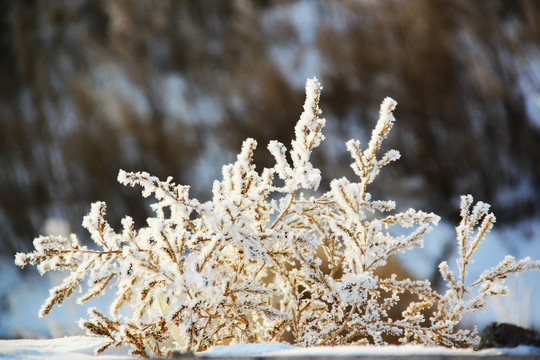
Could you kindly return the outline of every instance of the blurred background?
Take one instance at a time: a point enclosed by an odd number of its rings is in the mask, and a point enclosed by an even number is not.
[[[401,208],[413,207],[441,215],[449,225],[457,224],[459,195],[468,193],[493,205],[500,232],[494,235],[504,253],[524,254],[540,260],[540,11],[540,2],[533,0],[357,0],[321,1],[219,0],[177,1],[125,0],[1,0],[0,5],[0,337],[57,336],[75,331],[62,323],[63,316],[72,324],[80,316],[70,306],[53,316],[55,325],[37,319],[36,312],[50,284],[35,278],[35,268],[21,272],[12,264],[15,251],[31,251],[33,238],[41,234],[66,234],[74,231],[83,241],[88,238],[79,225],[93,201],[107,201],[109,222],[116,227],[127,213],[141,226],[151,211],[137,189],[126,188],[115,181],[119,169],[141,171],[192,186],[192,195],[203,200],[209,200],[212,180],[220,176],[221,165],[233,161],[243,139],[253,137],[260,143],[255,159],[259,169],[272,163],[265,146],[273,138],[289,145],[303,103],[305,79],[316,75],[324,85],[321,107],[327,120],[326,141],[314,155],[314,162],[326,176],[320,189],[324,191],[333,177],[352,176],[344,141],[355,137],[365,144],[377,119],[379,105],[386,95],[398,100],[397,124],[384,146],[400,150],[403,158],[385,169],[371,189],[374,197],[396,200]],[[443,225],[431,258],[438,261],[453,257],[452,227]],[[522,285],[522,290],[540,286],[538,278]],[[437,282],[432,272],[424,274]]]

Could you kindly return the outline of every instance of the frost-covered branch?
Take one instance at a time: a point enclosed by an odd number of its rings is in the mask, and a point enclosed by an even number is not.
[[[540,269],[540,261],[507,257],[472,281],[465,276],[473,255],[494,224],[495,216],[489,212],[489,205],[479,202],[473,206],[473,196],[463,196],[461,204],[462,221],[456,229],[459,258],[456,273],[444,262],[438,266],[449,290],[440,295],[427,280],[399,279],[396,275],[384,276],[379,272],[395,254],[423,246],[423,238],[439,221],[438,215],[412,209],[397,213],[394,201],[373,199],[368,188],[384,167],[400,157],[399,151],[391,150],[377,158],[381,145],[396,121],[392,113],[398,103],[388,97],[382,103],[377,124],[365,150],[357,140],[349,140],[345,145],[351,156],[355,179],[333,179],[327,192],[317,192],[322,174],[310,161],[311,154],[325,138],[322,132],[325,123],[319,107],[322,86],[316,78],[306,82],[306,99],[290,148],[273,140],[267,147],[275,159],[274,166],[257,172],[252,158],[258,142],[252,139],[245,140],[235,162],[222,167],[222,179],[214,181],[211,200],[204,203],[189,197],[189,187],[173,183],[172,178],[163,181],[145,172],[119,172],[118,181],[124,185],[142,187],[142,196],[154,198],[151,207],[155,213],[141,229],[135,229],[133,220],[127,216],[122,221],[122,231],[116,232],[106,221],[106,205],[101,202],[94,203],[82,222],[93,242],[93,247],[82,246],[74,234],[69,238],[49,236],[34,239],[35,252],[15,255],[18,266],[36,265],[40,273],[57,270],[69,272],[62,283],[52,289],[38,315],[43,316],[81,289],[77,302],[83,303],[110,290],[116,292],[107,312],[90,308],[88,319],[79,322],[89,333],[106,338],[108,342],[96,352],[101,352],[112,346],[127,344],[140,356],[166,356],[175,351],[203,351],[211,346],[235,343],[275,342],[288,341],[302,346],[352,344],[385,344],[392,339],[404,343],[439,344],[447,346],[471,346],[477,342],[476,332],[457,328],[464,314],[485,309],[489,297],[507,293],[503,283],[510,274]]]

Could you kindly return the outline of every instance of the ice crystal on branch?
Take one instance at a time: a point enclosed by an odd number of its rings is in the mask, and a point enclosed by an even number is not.
[[[462,221],[456,229],[459,254],[456,273],[444,262],[438,266],[449,289],[442,295],[435,291],[427,280],[398,279],[396,275],[382,276],[377,270],[386,265],[391,256],[423,245],[423,237],[440,220],[437,215],[412,209],[397,213],[394,201],[372,199],[368,189],[383,167],[400,158],[399,152],[392,150],[377,158],[381,145],[395,122],[393,111],[398,103],[387,97],[381,105],[379,119],[365,150],[357,140],[349,140],[345,145],[351,156],[355,179],[334,179],[326,193],[316,193],[322,173],[309,162],[312,152],[324,139],[322,132],[325,123],[319,105],[322,87],[317,79],[309,79],[306,85],[306,101],[291,144],[289,162],[286,145],[272,140],[267,147],[275,159],[275,166],[256,172],[252,157],[258,142],[247,138],[235,163],[223,166],[221,180],[214,181],[211,200],[203,203],[189,197],[189,187],[175,184],[170,177],[165,182],[145,172],[119,172],[118,181],[124,185],[141,186],[143,197],[153,197],[154,217],[148,218],[146,226],[136,230],[130,217],[123,218],[121,232],[115,232],[105,219],[106,207],[102,202],[94,203],[83,223],[95,245],[92,249],[80,245],[74,234],[69,238],[47,236],[34,239],[35,252],[15,255],[17,265],[36,264],[41,274],[54,270],[68,271],[68,275],[60,285],[52,289],[39,314],[44,315],[80,289],[79,304],[100,295],[110,288],[117,293],[106,314],[96,309],[89,309],[89,318],[80,323],[88,332],[110,340],[98,352],[123,344],[132,345],[133,354],[165,356],[174,351],[201,351],[220,344],[289,341],[302,346],[350,344],[386,344],[390,336],[403,343],[440,344],[448,346],[471,346],[477,343],[476,332],[457,328],[464,314],[485,309],[488,297],[507,293],[502,281],[510,274],[540,269],[540,261],[507,257],[472,281],[465,276],[474,253],[496,220],[488,205],[480,202],[474,205],[471,195],[462,197],[461,210]],[[408,293],[410,302],[398,316],[390,313]],[[394,236],[391,227],[407,229],[404,235]]]

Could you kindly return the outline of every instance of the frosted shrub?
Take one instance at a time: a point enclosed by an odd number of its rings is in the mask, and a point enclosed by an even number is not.
[[[53,270],[65,270],[69,274],[60,285],[52,289],[39,314],[43,317],[77,290],[81,292],[77,300],[80,304],[104,293],[107,288],[115,288],[116,297],[106,312],[90,308],[89,319],[79,322],[90,333],[108,338],[107,344],[96,351],[123,344],[132,345],[134,354],[164,356],[173,351],[202,351],[214,345],[237,343],[278,342],[287,339],[300,346],[352,344],[385,344],[389,335],[403,343],[436,344],[453,347],[474,346],[478,340],[476,331],[458,329],[457,325],[465,314],[485,309],[488,297],[505,294],[504,280],[510,274],[540,268],[540,262],[526,258],[518,261],[509,255],[498,265],[486,271],[477,279],[466,279],[467,267],[472,261],[472,255],[496,221],[488,205],[480,202],[474,204],[470,195],[461,198],[462,221],[456,229],[459,255],[455,272],[444,262],[438,266],[449,290],[442,294],[435,291],[427,280],[397,279],[396,275],[381,277],[376,272],[391,256],[423,245],[423,236],[440,220],[437,215],[411,209],[397,213],[395,202],[372,199],[368,189],[383,167],[400,157],[399,151],[391,150],[378,157],[381,144],[393,126],[395,101],[387,97],[382,103],[379,120],[365,149],[354,139],[346,143],[357,179],[334,179],[326,193],[317,193],[322,174],[310,162],[311,152],[325,139],[322,130],[326,121],[320,117],[319,100],[322,87],[316,78],[306,83],[306,99],[290,150],[275,140],[267,148],[275,159],[275,166],[256,172],[252,160],[257,141],[247,138],[235,163],[223,166],[221,181],[214,181],[211,201],[202,203],[189,197],[189,186],[175,185],[169,177],[165,182],[144,172],[130,173],[120,171],[118,179],[123,185],[140,186],[144,197],[153,196],[155,216],[147,219],[147,227],[135,229],[131,217],[124,217],[121,232],[115,232],[105,220],[106,205],[100,202],[94,204],[82,223],[97,246],[93,248],[82,246],[74,235],[69,238],[50,236],[34,239],[35,252],[16,255],[16,263],[20,266],[35,264],[41,274]],[[388,313],[406,293],[414,298],[398,318],[391,318]],[[390,229],[395,226],[409,230],[406,235],[392,236]]]

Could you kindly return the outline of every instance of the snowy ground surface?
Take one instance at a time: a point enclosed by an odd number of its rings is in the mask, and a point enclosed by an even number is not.
[[[456,350],[439,347],[427,347],[411,345],[399,346],[354,346],[299,348],[282,344],[239,344],[227,346],[217,346],[197,355],[200,356],[216,358],[221,357],[245,357],[278,356],[282,357],[303,356],[401,356],[423,355],[432,356],[442,355],[467,356],[518,355],[540,354],[540,348],[522,346],[512,349],[488,349],[476,352],[472,350]],[[29,360],[34,359],[54,360],[73,359],[130,359],[128,348],[111,349],[100,355],[94,355],[93,350],[103,344],[103,340],[96,337],[76,336],[52,339],[40,340],[0,340],[0,358]]]

